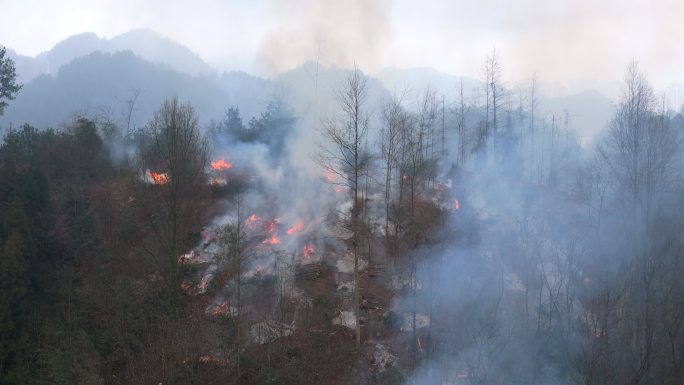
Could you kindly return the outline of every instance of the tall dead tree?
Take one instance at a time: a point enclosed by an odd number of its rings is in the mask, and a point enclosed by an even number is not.
[[[398,154],[401,138],[401,133],[410,118],[408,113],[402,106],[403,97],[393,97],[390,101],[385,104],[383,110],[383,124],[381,128],[380,136],[381,159],[382,157],[385,174],[385,234],[389,237],[389,232],[390,210],[392,202],[392,185],[394,173],[397,166],[398,158]]]
[[[460,82],[459,93],[459,102],[458,109],[457,128],[459,140],[458,143],[458,163],[460,166],[464,166],[466,159],[467,144],[466,139],[466,123],[467,119],[466,115],[468,111],[464,97],[464,86],[462,78]]]
[[[535,166],[534,162],[535,156],[534,157],[535,145],[535,114],[538,103],[537,94],[537,87],[538,77],[535,71],[531,77],[530,86],[529,108],[530,114],[529,122],[530,152],[530,180],[532,180],[534,176],[534,172]]]
[[[501,83],[501,69],[497,54],[495,49],[493,49],[491,54],[487,56],[485,70],[487,82],[487,87],[489,91],[489,99],[491,102],[491,107],[490,111],[492,118],[491,120],[492,124],[491,128],[495,133],[498,129],[497,114],[500,107],[503,91]]]
[[[322,135],[329,141],[322,148],[321,160],[325,166],[340,178],[349,189],[353,202],[350,218],[351,229],[353,234],[352,244],[354,263],[354,303],[356,327],[356,346],[360,347],[361,340],[360,307],[359,248],[360,223],[361,219],[359,215],[363,204],[359,199],[360,185],[360,179],[371,158],[364,149],[364,143],[367,132],[369,119],[366,110],[367,85],[366,78],[356,67],[346,78],[343,87],[336,93],[341,113],[326,123]]]
[[[648,223],[655,199],[662,190],[668,186],[668,180],[674,176],[673,167],[680,146],[675,131],[663,119],[659,118],[656,111],[656,100],[653,90],[644,76],[639,70],[637,64],[633,62],[629,67],[626,75],[624,92],[609,129],[609,134],[599,147],[599,151],[612,176],[624,192],[623,205],[632,216],[634,227]]]

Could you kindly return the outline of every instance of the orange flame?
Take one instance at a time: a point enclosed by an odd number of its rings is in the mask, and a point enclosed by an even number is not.
[[[213,364],[217,366],[224,366],[227,364],[226,363],[225,359],[223,359],[210,355],[204,355],[199,358],[199,362],[203,364]]]
[[[269,238],[263,241],[264,244],[276,245],[281,243],[280,239],[278,238],[276,234],[272,234]]]
[[[154,184],[159,185],[163,185],[169,182],[169,179],[166,173],[157,173],[153,171],[149,171],[150,175]]]
[[[228,302],[224,301],[217,305],[212,309],[212,315],[214,316],[225,315],[229,313],[229,306]]]
[[[300,221],[296,223],[286,231],[290,235],[292,235],[302,230],[304,226],[304,224]]]
[[[316,251],[315,247],[312,245],[305,245],[303,248],[303,257],[306,259],[310,258],[312,254],[314,254]]]
[[[183,281],[180,286],[182,290],[184,290],[186,292],[190,292],[191,288],[192,290],[192,285],[188,282],[187,281]]]
[[[273,220],[268,221],[266,225],[267,227],[267,231],[274,234],[277,229],[278,221],[277,219],[273,219]]]
[[[229,162],[226,162],[225,158],[221,157],[219,160],[211,162],[211,168],[214,170],[226,170],[231,169],[233,165]]]
[[[326,180],[331,183],[333,183],[335,179],[333,170],[332,169],[330,166],[326,166]]]
[[[274,219],[267,222],[266,225],[267,231],[272,235],[267,239],[265,240],[261,243],[273,245],[280,244],[281,242],[279,238],[277,236],[277,232],[278,220]]]
[[[251,215],[245,219],[245,224],[250,230],[254,230],[256,227],[259,220],[259,217],[255,214],[253,214]]]
[[[455,199],[454,202],[454,208],[455,210],[459,210],[460,208],[460,203],[458,199]]]

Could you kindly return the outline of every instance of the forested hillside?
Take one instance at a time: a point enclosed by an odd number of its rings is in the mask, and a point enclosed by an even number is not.
[[[543,105],[536,80],[512,88],[502,75],[507,62],[494,50],[482,61],[483,78],[459,83],[449,96],[435,87],[391,91],[359,69],[322,68],[314,61],[270,81],[239,73],[195,77],[126,53],[91,53],[62,66],[55,76],[42,76],[25,85],[18,84],[14,62],[0,50],[0,114],[26,120],[25,124],[3,124],[0,151],[0,384],[681,384],[684,380],[684,221],[681,111],[669,110],[635,61],[627,65],[622,92],[601,132],[590,142],[581,140],[578,123],[556,98]],[[594,104],[603,104],[603,97],[589,92]]]

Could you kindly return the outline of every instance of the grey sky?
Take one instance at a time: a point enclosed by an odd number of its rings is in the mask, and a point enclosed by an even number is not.
[[[478,76],[483,58],[494,46],[500,54],[506,78],[514,81],[527,78],[534,69],[546,82],[561,82],[571,79],[597,79],[619,82],[629,61],[636,58],[656,86],[663,87],[672,81],[684,82],[684,0],[477,0],[432,1],[386,0],[263,0],[241,1],[211,0],[73,0],[51,1],[29,0],[0,0],[3,21],[0,25],[0,42],[24,54],[33,55],[49,49],[60,40],[80,32],[92,31],[103,37],[111,37],[134,28],[146,27],[188,46],[211,64],[222,69],[241,69],[263,75],[286,70],[318,55],[323,63],[347,66],[356,61],[361,68],[372,72],[388,66],[404,67],[431,66],[448,73]]]

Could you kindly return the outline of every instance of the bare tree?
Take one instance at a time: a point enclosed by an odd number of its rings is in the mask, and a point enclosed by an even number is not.
[[[529,110],[530,112],[529,124],[530,150],[530,160],[529,158],[530,166],[530,180],[532,180],[534,176],[534,170],[535,166],[534,162],[535,140],[535,114],[537,107],[538,103],[537,94],[537,88],[538,76],[536,72],[534,72],[531,79],[530,84]]]
[[[226,224],[220,229],[218,239],[219,239],[220,251],[218,255],[222,258],[228,260],[235,275],[236,288],[235,321],[234,342],[236,361],[237,378],[240,378],[240,352],[242,340],[241,328],[242,304],[241,292],[242,284],[242,276],[244,273],[247,257],[246,248],[246,235],[243,227],[243,223],[245,219],[242,209],[242,198],[239,192],[236,198],[236,218],[234,222]],[[230,305],[228,310],[231,314]]]
[[[129,135],[131,134],[131,123],[136,103],[140,94],[140,91],[136,89],[132,89],[130,92],[131,94],[129,98],[125,101],[126,107],[125,114],[124,118],[126,123],[126,134]]]
[[[498,130],[497,113],[500,106],[503,91],[501,83],[501,69],[497,54],[495,49],[493,49],[491,54],[487,56],[485,69],[487,81],[487,87],[489,91],[491,102],[492,128],[495,132]]]
[[[370,160],[370,155],[363,149],[368,127],[368,114],[365,106],[367,94],[367,86],[366,79],[359,69],[355,68],[347,77],[343,86],[336,95],[341,109],[341,114],[335,118],[328,121],[323,132],[324,137],[328,140],[330,146],[323,146],[320,159],[324,165],[341,179],[351,193],[353,201],[351,212],[351,227],[353,235],[352,241],[354,260],[354,299],[356,330],[356,345],[360,348],[361,338],[360,313],[360,297],[359,260],[360,212],[363,202],[359,201],[360,179]]]
[[[483,88],[485,92],[484,109],[484,117],[478,142],[478,147],[486,146],[489,138],[493,131],[495,134],[498,129],[497,113],[501,106],[504,95],[504,90],[501,81],[501,68],[497,54],[494,48],[491,54],[487,55],[484,66],[482,71],[483,75]]]
[[[385,172],[385,235],[389,236],[389,231],[390,209],[392,201],[392,190],[393,174],[398,161],[398,154],[402,131],[410,118],[408,112],[402,107],[403,96],[398,98],[394,97],[384,105],[383,114],[383,125],[380,132],[381,138],[381,155]]]
[[[633,225],[646,224],[651,218],[651,213],[656,197],[669,187],[669,183],[674,174],[673,169],[679,145],[675,132],[664,117],[659,117],[655,111],[655,96],[645,77],[639,70],[637,65],[634,61],[628,68],[624,93],[611,124],[608,136],[598,147],[599,154],[608,167],[612,176],[626,196],[623,196],[623,206],[632,215]]]
[[[155,180],[156,184],[146,190],[151,194],[147,207],[150,211],[148,216],[161,249],[161,255],[155,255],[167,276],[167,285],[177,286],[175,282],[179,277],[179,270],[177,266],[176,259],[182,248],[189,231],[199,218],[199,198],[207,184],[204,172],[208,161],[208,144],[199,129],[197,116],[191,105],[180,103],[176,97],[164,102],[148,126],[140,158],[142,169],[163,175],[163,178]]]
[[[460,166],[464,166],[466,159],[467,146],[466,125],[468,109],[464,98],[464,86],[462,78],[460,82],[459,93],[459,102],[458,106],[457,127],[459,141],[458,142],[458,163]]]

